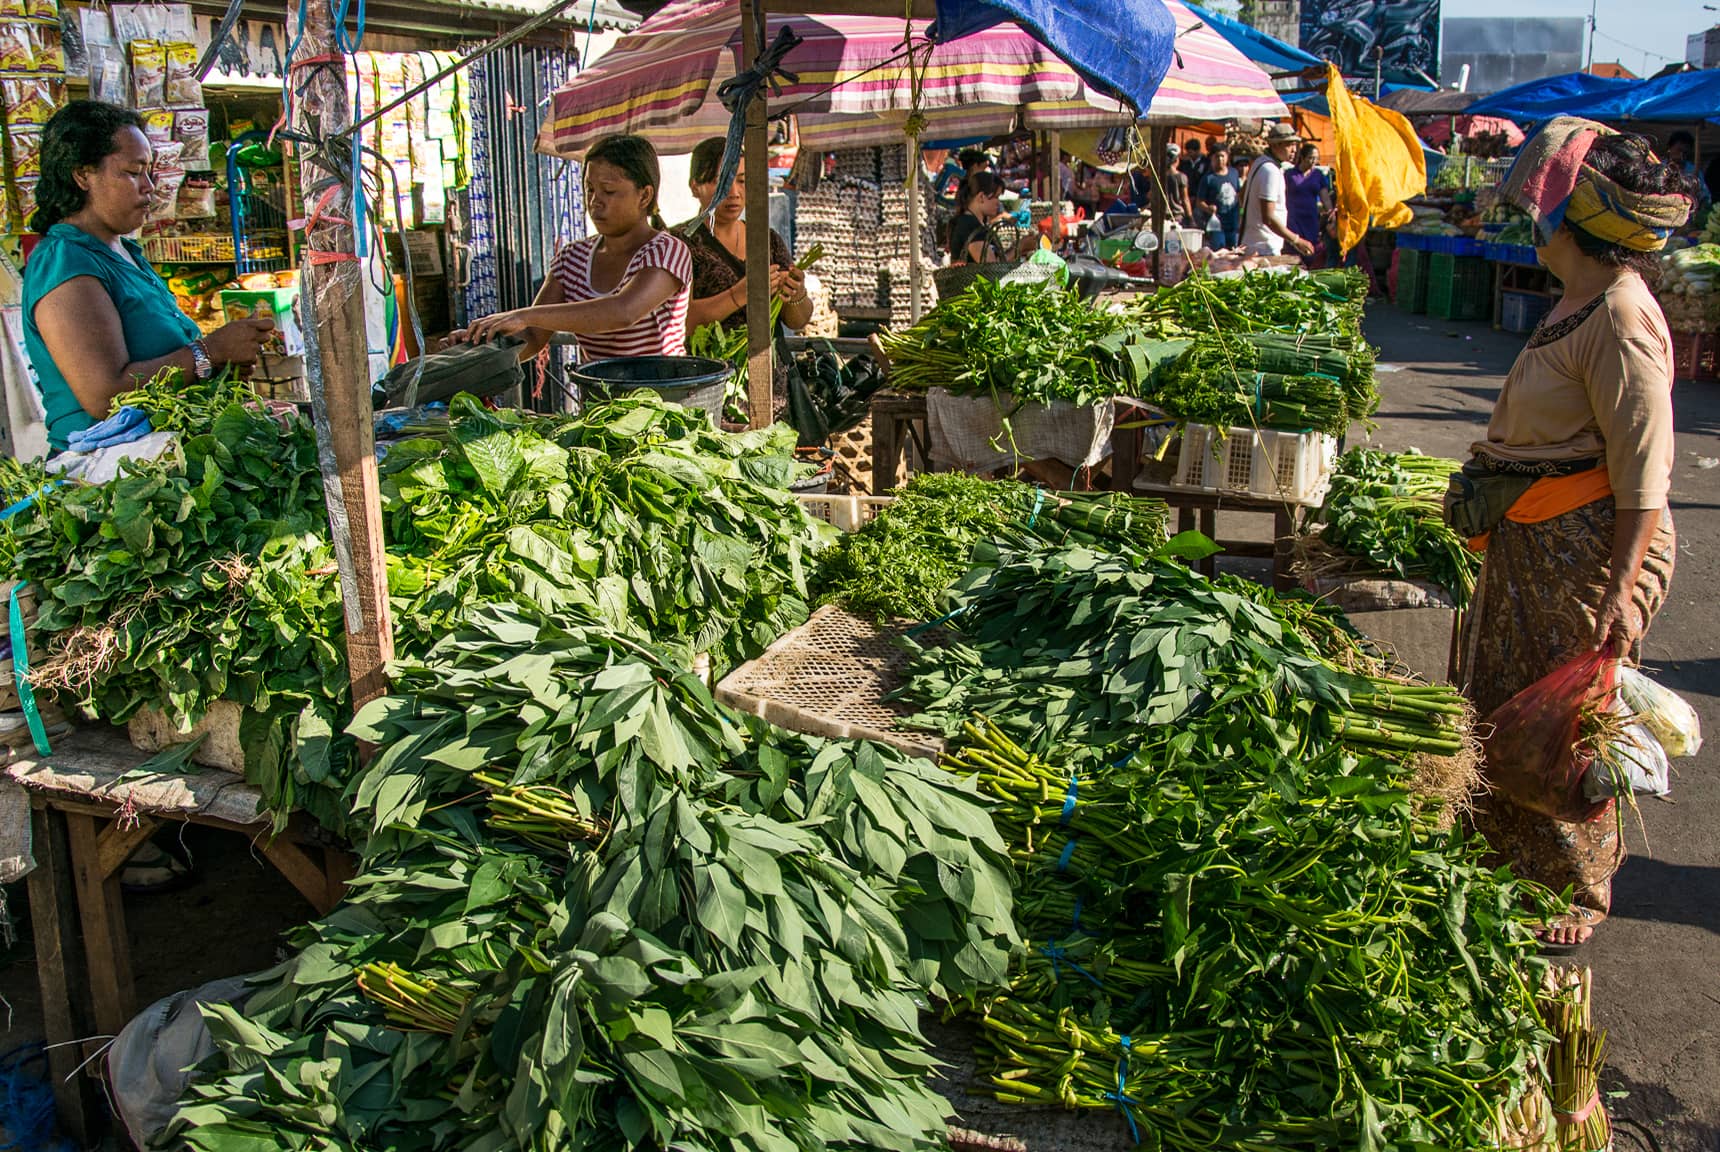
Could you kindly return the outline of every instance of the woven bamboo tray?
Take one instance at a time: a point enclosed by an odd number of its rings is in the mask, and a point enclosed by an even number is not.
[[[867,740],[892,745],[909,753],[935,759],[942,753],[942,741],[927,733],[898,728],[899,722],[914,711],[908,706],[887,701],[886,696],[902,684],[910,655],[893,642],[915,625],[904,623],[882,627],[832,605],[816,610],[806,624],[782,636],[759,657],[734,670],[717,685],[716,698],[731,707],[763,718],[780,727],[810,735]],[[936,629],[915,638],[922,644],[938,643],[943,637]]]

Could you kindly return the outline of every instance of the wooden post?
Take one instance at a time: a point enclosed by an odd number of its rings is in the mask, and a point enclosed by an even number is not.
[[[1161,166],[1165,163],[1166,150],[1170,129],[1164,126],[1154,126],[1149,129],[1147,167],[1153,178],[1149,183],[1149,193],[1153,234],[1160,242],[1151,255],[1155,283],[1160,279],[1164,243],[1165,223],[1168,215],[1165,181]]]
[[[910,321],[916,323],[921,319],[923,282],[922,225],[921,152],[917,137],[911,136],[906,141],[908,219],[911,303],[910,308]]]
[[[769,171],[766,95],[762,89],[748,106],[744,144],[746,187],[745,220],[747,259],[748,401],[749,425],[757,429],[771,424],[774,416],[770,278]],[[751,67],[763,43],[766,27],[760,0],[743,0],[743,67]]]
[[[305,135],[327,144],[300,155],[299,185],[308,228],[301,302],[307,347],[306,366],[312,393],[319,454],[343,596],[347,654],[355,708],[387,690],[385,668],[393,653],[372,419],[371,387],[363,294],[364,264],[355,253],[350,153],[341,134],[352,125],[344,59],[335,48],[330,0],[311,0],[295,60],[334,57],[339,63],[318,63],[301,68],[289,63],[295,85],[301,85],[295,127]]]

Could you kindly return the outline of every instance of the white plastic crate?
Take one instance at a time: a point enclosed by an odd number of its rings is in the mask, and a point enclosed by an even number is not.
[[[796,496],[804,510],[811,516],[831,524],[842,532],[857,531],[873,520],[883,508],[893,502],[893,496],[806,494]]]
[[[1317,506],[1323,500],[1337,458],[1336,438],[1319,432],[1293,433],[1232,427],[1225,436],[1212,426],[1189,424],[1184,428],[1174,486],[1213,492],[1229,492],[1305,506]]]

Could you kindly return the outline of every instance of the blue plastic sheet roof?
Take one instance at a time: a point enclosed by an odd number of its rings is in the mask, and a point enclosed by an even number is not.
[[[1672,123],[1720,122],[1720,71],[1703,69],[1644,80],[1604,79],[1581,73],[1565,74],[1508,89],[1481,100],[1467,110],[1472,114],[1503,116],[1521,122],[1536,122],[1562,115],[1573,115],[1601,121],[1634,121]]]
[[[1189,10],[1249,59],[1271,72],[1299,72],[1308,68],[1323,68],[1324,62],[1318,57],[1299,48],[1226,16],[1192,4],[1185,4]]]
[[[1176,32],[1175,20],[1161,0],[937,0],[934,38],[940,41],[954,40],[1006,20],[1014,21],[1050,48],[1089,82],[1132,105],[1139,113],[1147,108],[1169,69]]]

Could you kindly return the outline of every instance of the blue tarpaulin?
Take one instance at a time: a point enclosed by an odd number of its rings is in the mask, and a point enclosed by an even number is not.
[[[940,41],[954,40],[1006,20],[1014,21],[1050,48],[1084,78],[1106,92],[1131,104],[1139,113],[1147,109],[1169,69],[1176,32],[1175,20],[1161,0],[937,0],[934,38]]]
[[[1465,114],[1501,117],[1521,123],[1540,122],[1558,116],[1580,116],[1592,119],[1626,118],[1619,114],[1621,106],[1634,91],[1647,84],[1659,82],[1603,78],[1579,72],[1560,75],[1517,85],[1481,99],[1467,109]],[[1715,114],[1716,105],[1711,102],[1703,116],[1685,118],[1698,119]]]
[[[1323,68],[1325,63],[1321,59],[1294,46],[1231,18],[1192,4],[1186,4],[1189,10],[1249,59],[1270,72],[1300,72],[1308,68]]]

